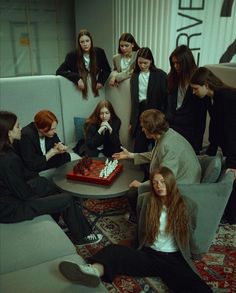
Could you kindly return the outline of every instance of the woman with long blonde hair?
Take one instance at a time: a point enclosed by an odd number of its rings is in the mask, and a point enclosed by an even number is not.
[[[155,277],[159,276],[163,281],[172,291],[181,293],[186,292],[190,293],[194,292],[198,293],[213,292],[210,288],[199,276],[195,271],[191,259],[191,250],[194,249],[194,242],[192,237],[196,219],[195,214],[196,209],[194,203],[181,195],[178,189],[174,175],[171,170],[166,167],[162,167],[152,172],[150,179],[152,192],[145,194],[147,201],[145,217],[139,221],[139,229],[143,231],[139,238],[139,247],[137,250],[130,247],[118,245],[111,245],[104,248],[97,253],[88,260],[89,264],[82,265],[64,261],[60,263],[59,268],[62,274],[70,281],[92,287],[99,286],[101,276],[104,281],[111,282],[118,275],[124,275],[140,277]]]

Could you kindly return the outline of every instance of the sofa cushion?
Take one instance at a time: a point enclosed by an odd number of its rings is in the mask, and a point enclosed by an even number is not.
[[[4,274],[0,276],[0,292],[15,293],[15,292],[32,293],[40,293],[44,292],[49,293],[61,292],[66,293],[91,293],[95,292],[97,293],[108,292],[102,283],[96,288],[91,288],[87,287],[77,284],[73,284],[69,281],[60,273],[58,268],[61,261],[69,261],[80,264],[85,262],[78,254],[73,254],[66,256],[57,258],[34,266],[9,273]]]
[[[202,177],[201,182],[204,183],[216,183],[220,175],[222,166],[222,157],[219,155],[215,155],[217,156],[211,157],[205,156],[199,159],[202,169]]]
[[[0,273],[6,273],[25,268],[44,262],[49,261],[55,258],[75,253],[75,247],[66,235],[53,219],[48,215],[47,215],[37,217],[32,220],[11,224],[0,224]]]
[[[76,138],[77,142],[82,139],[84,138],[84,124],[86,120],[86,118],[78,117],[74,117],[74,122],[75,130]]]

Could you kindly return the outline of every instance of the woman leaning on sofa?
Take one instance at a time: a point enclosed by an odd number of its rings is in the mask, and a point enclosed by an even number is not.
[[[46,214],[52,214],[56,220],[61,213],[63,218],[69,229],[74,239],[76,245],[82,245],[88,243],[93,243],[97,242],[101,239],[101,235],[96,235],[92,233],[92,229],[83,214],[78,204],[76,204],[72,195],[65,193],[59,193],[56,186],[50,181],[43,177],[38,176],[28,181],[26,174],[26,170],[22,161],[13,148],[13,144],[14,140],[20,140],[21,136],[21,130],[17,116],[13,113],[5,111],[0,111],[0,223],[15,223],[33,219],[34,217]]]

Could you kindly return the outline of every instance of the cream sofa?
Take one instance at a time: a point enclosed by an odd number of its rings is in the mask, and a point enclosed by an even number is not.
[[[36,217],[32,220],[13,224],[0,224],[0,292],[9,293],[23,292],[26,293],[67,293],[84,293],[95,292],[94,289],[71,283],[62,276],[58,269],[59,262],[66,260],[74,262],[79,264],[85,261],[78,255],[74,246],[70,240],[52,218],[48,215]],[[102,283],[96,289],[96,293],[108,292]]]

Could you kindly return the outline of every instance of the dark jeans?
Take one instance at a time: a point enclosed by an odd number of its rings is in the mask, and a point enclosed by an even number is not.
[[[9,223],[20,222],[26,220],[30,220],[37,216],[47,214],[51,214],[56,220],[60,214],[61,214],[71,233],[76,243],[83,238],[91,233],[91,227],[87,220],[83,214],[79,205],[71,194],[65,193],[59,193],[59,191],[55,184],[45,178],[39,176],[27,182],[34,191],[35,197],[25,201],[19,201],[16,209],[14,215],[10,216],[6,219],[5,223]]]
[[[118,275],[124,275],[140,277],[155,277],[159,276],[163,281],[173,292],[184,293],[203,293],[212,292],[211,288],[198,276],[184,259],[180,252],[168,253],[158,252],[150,248],[144,248],[141,250],[136,250],[127,246],[115,245],[111,245],[104,248],[88,260],[91,263],[101,263],[104,267],[104,280],[110,282]]]

